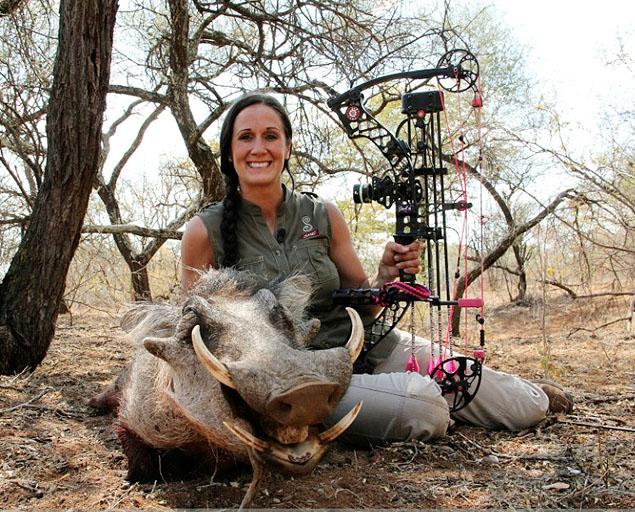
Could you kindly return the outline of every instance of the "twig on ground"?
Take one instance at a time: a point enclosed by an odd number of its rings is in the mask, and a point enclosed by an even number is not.
[[[130,494],[132,490],[136,489],[138,485],[137,483],[132,483],[134,484],[130,485],[118,498],[115,493],[114,498],[117,498],[116,501],[113,498],[113,501],[108,507],[109,510],[113,510],[117,508],[124,499]]]
[[[14,385],[8,384],[0,384],[0,389],[9,389],[20,392],[21,391],[23,391],[23,388],[18,387]]]
[[[567,336],[567,338],[579,331],[584,331],[594,333],[599,330],[619,322],[628,321],[630,317],[623,317],[621,318],[615,319],[591,329],[583,327],[577,327],[570,330]]]
[[[334,493],[333,497],[337,499],[337,495],[341,492],[347,492],[353,496],[357,499],[359,503],[363,503],[363,501],[358,494],[357,494],[349,489],[345,488],[337,488]]]
[[[26,384],[30,379],[33,376],[34,372],[28,369],[24,369],[19,373],[15,375],[9,380],[7,384],[0,384],[0,388],[9,389],[13,389],[19,391],[23,389],[15,387],[16,381],[26,376],[22,384]]]
[[[25,408],[54,412],[53,413],[57,415],[71,418],[80,418],[84,416],[84,414],[79,412],[75,412],[64,409],[58,407],[54,407],[43,405],[26,403],[21,406]]]
[[[627,395],[613,395],[602,397],[598,397],[583,399],[583,401],[595,404],[623,400],[631,400],[635,399],[635,394],[629,394]]]
[[[629,426],[623,418],[614,416],[607,415],[583,414],[578,415],[576,414],[570,414],[566,416],[566,420],[573,421],[589,421],[596,422],[600,424],[608,424],[610,421],[617,425],[624,425]],[[559,418],[557,417],[555,422],[559,423]]]
[[[542,455],[538,454],[525,454],[517,455],[501,453],[495,450],[485,448],[476,442],[470,439],[458,431],[458,435],[479,449],[487,455],[493,455],[500,458],[515,460],[541,460],[564,461],[569,459],[559,454],[546,454]]]
[[[22,408],[28,407],[34,402],[38,400],[48,393],[53,390],[50,388],[46,389],[38,395],[32,398],[26,402],[4,409],[0,409],[0,414],[2,414],[16,410]]]
[[[475,441],[469,438],[460,432],[457,432],[458,436],[462,438],[466,441],[474,446],[486,454],[489,455],[489,454],[499,456],[503,454],[500,454],[494,450],[488,449],[485,448]]]
[[[37,487],[37,485],[22,479],[8,479],[4,482],[11,483],[12,483],[25,490],[32,492],[36,492],[40,491]]]
[[[561,419],[557,422],[562,423],[597,428],[612,430],[616,430],[630,432],[635,432],[635,428],[631,427],[617,426],[591,422],[588,422],[576,420]]]

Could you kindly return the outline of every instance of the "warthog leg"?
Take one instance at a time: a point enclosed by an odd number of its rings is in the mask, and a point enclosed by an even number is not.
[[[91,398],[88,402],[88,406],[94,409],[100,414],[106,414],[110,412],[117,412],[120,402],[123,388],[126,386],[130,375],[130,364],[129,364],[123,368],[123,369],[116,379],[112,382],[101,392],[97,395]]]

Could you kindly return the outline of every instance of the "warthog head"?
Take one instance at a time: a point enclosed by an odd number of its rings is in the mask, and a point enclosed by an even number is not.
[[[362,348],[363,326],[356,312],[349,310],[352,323],[351,337],[342,347],[314,351],[307,348],[320,326],[319,321],[305,319],[305,309],[310,297],[310,280],[297,275],[268,288],[259,288],[247,274],[228,270],[211,270],[203,275],[187,301],[181,307],[163,306],[141,307],[129,314],[126,323],[136,324],[131,333],[146,348],[135,359],[120,411],[121,422],[151,447],[168,448],[194,444],[213,445],[231,452],[248,456],[255,467],[260,460],[272,461],[294,474],[308,473],[320,459],[329,444],[351,424],[359,411],[360,403],[335,426],[326,431],[314,427],[329,417],[348,386],[352,372],[352,364]]]

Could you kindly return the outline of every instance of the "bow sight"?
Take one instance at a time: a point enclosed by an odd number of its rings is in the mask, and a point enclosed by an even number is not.
[[[388,283],[380,289],[343,289],[335,292],[334,301],[338,304],[372,304],[384,306],[384,310],[367,330],[364,352],[368,351],[394,328],[414,301],[424,301],[431,304],[431,330],[437,330],[439,346],[442,338],[441,308],[464,307],[479,307],[483,303],[477,299],[452,300],[446,236],[447,226],[446,212],[452,209],[462,211],[472,206],[464,197],[458,201],[447,201],[445,179],[449,171],[443,166],[442,151],[441,114],[445,112],[444,90],[450,92],[462,92],[471,89],[475,95],[471,106],[481,107],[480,95],[477,88],[478,64],[473,54],[466,50],[453,50],[443,55],[435,68],[392,74],[370,80],[328,100],[327,104],[337,115],[350,138],[367,138],[376,145],[390,164],[390,168],[381,174],[372,176],[370,184],[356,184],[353,189],[354,202],[360,204],[375,201],[387,208],[395,206],[396,228],[393,237],[398,244],[407,245],[416,240],[424,240],[427,277],[426,287],[415,282],[415,276],[400,271],[400,283]],[[482,358],[454,358],[450,348],[450,358],[440,358],[427,372],[437,380],[445,393],[454,394],[453,412],[463,407],[473,398],[480,383]],[[417,90],[423,87],[436,77],[439,87],[431,90],[418,90],[401,95],[401,113],[405,116],[393,134],[365,109],[363,90],[393,80],[419,81]],[[432,308],[436,310],[437,316],[433,319]]]

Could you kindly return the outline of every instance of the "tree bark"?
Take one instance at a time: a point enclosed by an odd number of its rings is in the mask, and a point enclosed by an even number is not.
[[[211,147],[204,139],[191,110],[188,96],[190,55],[189,22],[188,0],[169,0],[171,28],[170,51],[169,63],[170,67],[169,88],[169,107],[185,143],[190,158],[194,164],[202,180],[203,195],[202,204],[207,202],[220,200],[224,194],[224,183]],[[220,115],[220,108],[216,115]]]
[[[98,170],[102,121],[110,72],[113,32],[118,4],[117,0],[61,0],[59,42],[55,63],[47,123],[48,156],[44,179],[36,200],[28,228],[0,288],[0,374],[9,374],[34,369],[44,358],[54,334],[59,304],[63,296],[68,269],[78,244],[91,190]]]
[[[517,264],[518,278],[517,289],[518,293],[512,300],[512,302],[520,302],[525,301],[526,297],[527,287],[527,278],[525,268],[525,262],[522,256],[522,252],[520,246],[521,241],[517,240],[512,247]]]
[[[17,10],[21,3],[23,3],[23,0],[0,0],[0,16],[10,15]]]

